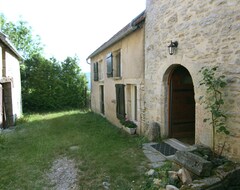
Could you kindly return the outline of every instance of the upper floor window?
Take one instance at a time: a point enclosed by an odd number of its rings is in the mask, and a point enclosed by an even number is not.
[[[95,65],[93,67],[94,73],[94,81],[98,81],[99,80],[98,69],[98,62],[97,62],[93,64]]]
[[[114,77],[121,77],[121,51],[120,50],[115,52],[114,53]]]
[[[101,59],[98,63],[98,75],[99,81],[103,81],[104,79],[104,65],[102,60]]]
[[[110,54],[107,54],[106,60],[107,66],[107,77],[113,77],[113,58],[112,53],[108,53]]]
[[[122,68],[120,67],[122,67],[121,62],[121,51],[119,50],[115,51],[113,53],[109,53],[107,56],[106,60],[107,64],[107,76],[110,77],[121,77],[121,72]]]

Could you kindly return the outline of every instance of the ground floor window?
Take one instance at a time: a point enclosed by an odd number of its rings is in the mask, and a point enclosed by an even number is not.
[[[138,100],[137,85],[132,84],[128,84],[126,88],[126,95],[127,103],[126,101],[127,109],[127,114],[126,112],[128,119],[129,119],[133,121],[137,121],[138,120],[138,116],[137,112],[138,108]]]

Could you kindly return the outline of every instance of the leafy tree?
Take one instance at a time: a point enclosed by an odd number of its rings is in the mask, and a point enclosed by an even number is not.
[[[13,43],[19,52],[22,53],[25,59],[21,66],[22,91],[23,103],[23,107],[24,111],[49,111],[72,108],[82,108],[86,106],[86,101],[87,97],[86,93],[87,87],[87,81],[85,75],[81,73],[81,70],[78,65],[78,57],[68,57],[61,63],[54,58],[46,59],[43,55],[43,48],[39,36],[33,36],[31,27],[27,26],[27,22],[19,21],[15,23],[6,21],[4,15],[0,14],[0,28],[3,33],[7,34],[12,43]]]
[[[34,36],[32,33],[32,28],[24,21],[17,21],[16,23],[10,22],[8,22],[3,14],[0,14],[0,29],[4,34],[8,35],[8,37],[15,46],[18,51],[22,54],[25,59],[31,58],[33,55],[38,54],[42,54],[43,50],[43,45],[41,44],[41,40],[39,36]]]
[[[22,78],[25,82],[23,92],[23,106],[26,111],[49,111],[66,109],[79,108],[84,108],[86,103],[86,92],[87,84],[85,75],[82,74],[80,69],[77,64],[77,57],[72,58],[68,57],[64,62],[60,63],[54,58],[48,60],[43,57],[39,55],[36,55],[31,58],[25,61],[25,73],[22,72]]]

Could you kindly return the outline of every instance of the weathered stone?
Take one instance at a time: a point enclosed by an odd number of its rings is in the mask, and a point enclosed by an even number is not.
[[[180,190],[178,188],[172,185],[167,185],[166,188],[166,190]]]
[[[192,183],[192,178],[189,172],[185,168],[181,168],[177,173],[178,176],[181,180],[183,184],[188,184]]]
[[[197,155],[187,151],[177,151],[175,154],[174,159],[177,163],[181,165],[187,169],[191,172],[199,176],[210,176],[211,171],[212,167],[212,166],[211,162],[208,161]]]
[[[160,136],[160,127],[158,123],[154,122],[150,124],[148,132],[148,139],[151,141],[155,141],[159,140]]]

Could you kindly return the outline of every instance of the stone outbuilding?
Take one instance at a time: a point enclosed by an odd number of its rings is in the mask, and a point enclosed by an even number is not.
[[[0,128],[6,128],[15,125],[16,121],[16,119],[20,117],[22,113],[21,89],[20,68],[20,62],[23,58],[22,57],[4,34],[0,32],[0,52],[1,50],[0,57],[0,112]]]
[[[125,84],[123,94],[127,97],[135,97],[131,90],[129,93],[127,89],[136,89],[132,85],[136,86],[137,114],[138,133],[147,136],[151,126],[159,126],[161,137],[174,138],[194,144],[201,144],[212,147],[213,143],[211,124],[202,121],[211,114],[200,103],[199,98],[207,93],[205,87],[200,85],[200,81],[202,76],[199,72],[202,67],[207,66],[218,66],[218,73],[226,76],[227,80],[227,86],[224,91],[223,96],[225,102],[224,107],[228,115],[227,125],[230,135],[217,135],[217,146],[225,142],[224,153],[230,159],[239,161],[240,155],[240,61],[240,0],[212,0],[200,1],[194,0],[190,1],[186,0],[146,0],[146,9],[144,13],[144,22],[140,29],[135,30],[131,34],[125,35],[120,39],[105,48],[105,44],[88,57],[91,58],[92,78],[92,110],[98,113],[103,113],[101,99],[105,100],[104,112],[107,119],[119,126],[115,110],[118,109],[117,97],[115,93],[115,84]],[[120,48],[122,57],[127,53],[127,57],[121,59],[123,65],[121,71],[123,75],[119,78],[111,78],[107,77],[107,58],[111,51],[114,56]],[[95,63],[103,63],[104,77],[103,81],[94,82]],[[134,108],[134,99],[129,98],[125,98],[123,103],[125,107],[125,114],[129,115],[128,108]],[[177,45],[176,51],[170,54],[169,49],[170,42],[178,42],[171,45]],[[135,120],[132,114],[129,118]]]

